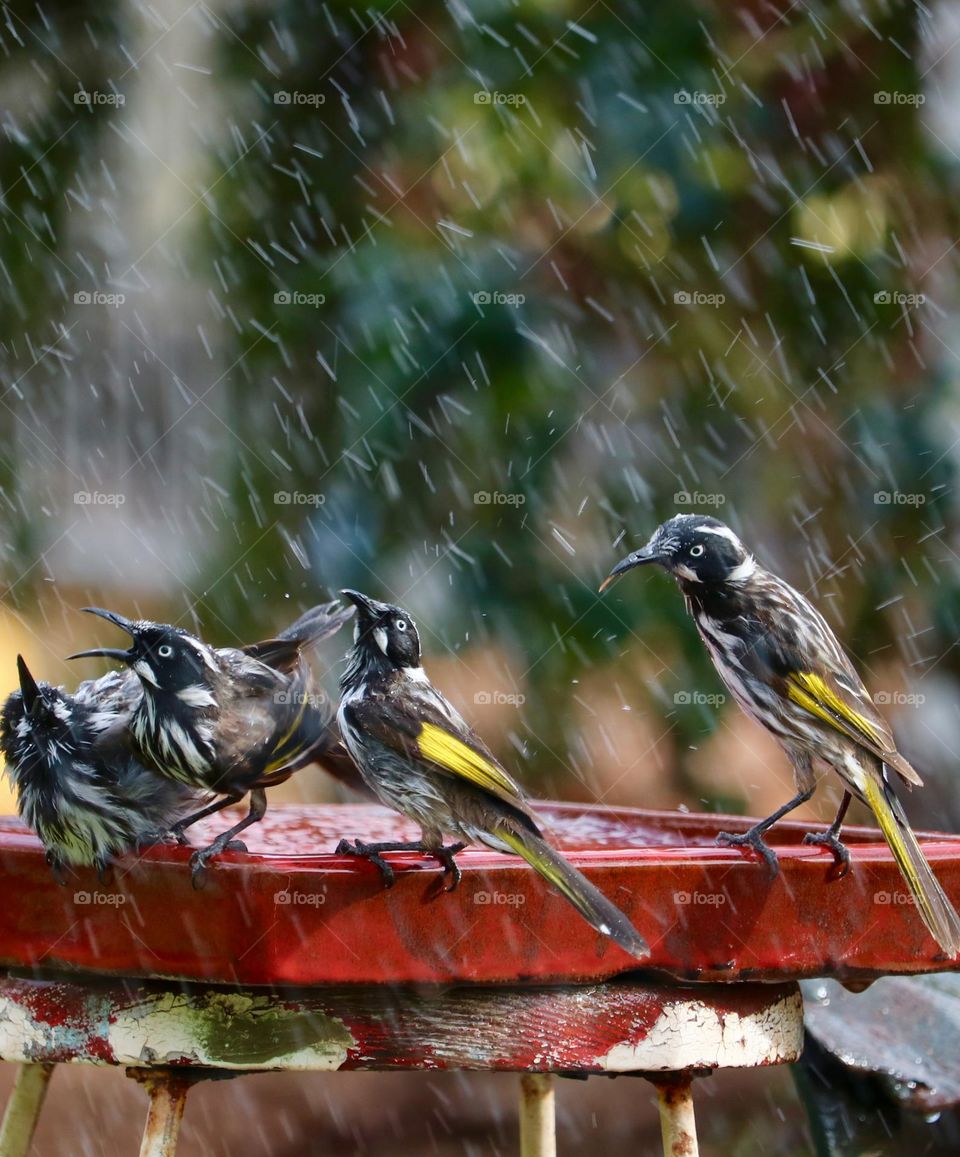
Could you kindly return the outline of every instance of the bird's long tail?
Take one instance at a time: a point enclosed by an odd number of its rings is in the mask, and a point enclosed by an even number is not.
[[[498,827],[494,834],[559,891],[596,930],[611,938],[626,951],[637,958],[644,958],[650,955],[649,946],[624,914],[559,853],[533,832]]]
[[[915,900],[920,916],[933,937],[944,951],[952,957],[960,953],[960,918],[937,879],[925,857],[903,809],[891,786],[880,776],[869,776],[863,788],[865,798],[873,813]]]

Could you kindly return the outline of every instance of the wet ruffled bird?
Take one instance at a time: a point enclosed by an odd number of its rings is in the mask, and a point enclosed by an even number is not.
[[[333,708],[314,677],[303,651],[337,631],[354,613],[333,603],[312,608],[276,637],[242,648],[215,648],[179,627],[142,620],[135,621],[99,608],[85,608],[126,631],[133,641],[129,649],[95,648],[70,657],[109,657],[127,665],[141,683],[142,697],[129,718],[129,735],[135,752],[142,761],[168,780],[218,795],[215,801],[177,823],[174,831],[181,839],[185,828],[250,794],[249,814],[191,857],[196,885],[207,862],[227,848],[244,849],[234,837],[266,814],[266,789],[281,783],[300,769],[316,761],[340,777],[350,760],[343,748],[333,720]]]
[[[99,680],[85,681],[73,695],[46,682],[36,682],[22,656],[17,657],[20,688],[9,696],[0,715],[0,750],[17,795],[19,816],[40,836],[50,865],[61,884],[66,867],[92,867],[103,873],[116,858],[157,842],[201,800],[199,794],[185,785],[164,779],[135,759],[126,742],[126,727],[139,699],[138,682],[117,671]]]

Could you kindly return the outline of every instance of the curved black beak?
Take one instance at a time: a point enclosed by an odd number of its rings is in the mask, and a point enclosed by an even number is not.
[[[599,593],[603,593],[608,586],[618,577],[625,572],[638,566],[660,562],[662,556],[648,544],[648,545],[630,554],[618,563],[599,587]]]
[[[119,627],[133,637],[136,633],[135,626],[133,622],[123,616],[105,609],[96,607],[85,607],[80,609],[85,613],[91,613],[108,621]]]
[[[131,663],[135,657],[135,653],[133,649],[128,650],[109,648],[96,648],[72,654],[66,657],[67,661],[83,658],[92,657],[100,657],[109,658],[125,664]]]
[[[135,657],[135,649],[124,650],[115,648],[95,648],[67,656],[68,661],[86,657],[100,657],[109,658],[128,665]],[[136,630],[133,622],[120,615],[102,608],[92,607],[83,607],[82,611],[96,615],[119,627],[134,638],[136,634]]]
[[[351,602],[357,609],[360,615],[372,620],[378,619],[388,612],[387,606],[357,591],[349,589],[343,589],[339,593]]]
[[[43,704],[42,693],[36,681],[27,667],[23,657],[18,654],[16,659],[23,702],[28,714],[33,714],[36,708]]]

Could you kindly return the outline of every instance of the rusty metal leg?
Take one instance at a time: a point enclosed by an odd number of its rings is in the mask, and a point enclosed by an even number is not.
[[[19,1066],[13,1089],[6,1107],[0,1131],[0,1157],[26,1157],[28,1152],[53,1070],[55,1065],[26,1063]]]
[[[556,1157],[555,1107],[555,1097],[552,1075],[526,1072],[521,1079],[520,1130],[520,1157]]]
[[[133,1074],[145,1087],[151,1099],[140,1151],[140,1157],[174,1157],[187,1093],[192,1082],[165,1070],[139,1075]]]
[[[684,1072],[651,1080],[657,1090],[660,1115],[664,1157],[697,1157],[699,1153],[692,1090],[692,1077]]]

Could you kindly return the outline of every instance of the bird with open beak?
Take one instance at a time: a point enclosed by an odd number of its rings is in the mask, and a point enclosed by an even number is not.
[[[308,763],[332,761],[337,769],[348,759],[333,723],[333,708],[312,674],[304,649],[337,631],[354,613],[333,603],[315,607],[274,638],[242,648],[214,648],[186,630],[167,624],[130,619],[100,608],[84,608],[124,630],[132,639],[129,649],[95,648],[70,657],[107,657],[127,665],[140,680],[143,696],[129,719],[129,733],[136,756],[160,774],[191,787],[217,794],[217,800],[175,825],[175,834],[182,839],[185,827],[251,794],[249,813],[191,858],[195,885],[200,886],[205,864],[228,847],[244,848],[234,837],[266,814],[266,789],[279,784]]]

